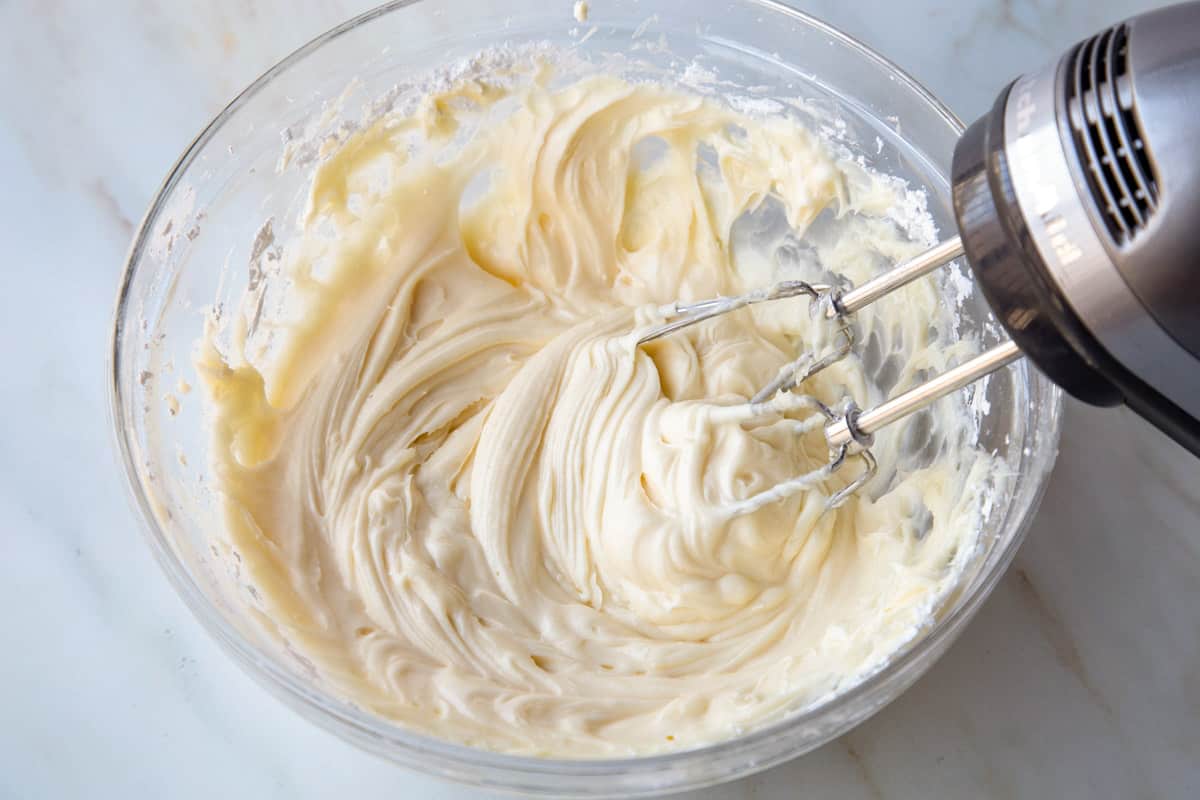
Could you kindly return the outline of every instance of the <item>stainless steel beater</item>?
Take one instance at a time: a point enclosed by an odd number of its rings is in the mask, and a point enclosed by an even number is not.
[[[866,469],[828,502],[836,507],[871,479],[877,464],[869,449],[876,431],[1025,356],[1054,382],[1079,399],[1095,405],[1125,404],[1200,457],[1200,2],[1189,2],[1136,16],[1075,45],[1056,62],[1016,80],[1002,91],[991,110],[969,127],[955,147],[952,164],[952,193],[958,235],[851,290],[793,280],[742,295],[673,306],[669,321],[643,334],[640,344],[752,304],[807,295],[815,311],[835,324],[841,341],[824,355],[806,355],[789,365],[739,412],[749,417],[803,408],[819,411],[832,458],[825,466],[739,504],[749,510],[828,477],[852,456],[860,456]],[[850,399],[834,408],[792,391],[815,373],[848,355],[854,344],[849,317],[871,303],[964,254],[983,293],[1011,339],[872,409],[860,410]]]

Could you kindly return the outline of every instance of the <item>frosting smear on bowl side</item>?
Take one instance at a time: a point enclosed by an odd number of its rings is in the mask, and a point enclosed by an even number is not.
[[[743,515],[727,514],[728,505],[823,464],[828,456],[820,431],[799,436],[786,423],[749,425],[715,419],[712,408],[743,402],[789,361],[826,335],[801,299],[754,307],[638,349],[637,333],[658,322],[663,304],[742,292],[792,272],[813,280],[823,268],[859,281],[920,248],[889,215],[904,201],[903,188],[833,155],[822,141],[792,120],[748,118],[711,99],[595,76],[563,87],[542,79],[515,90],[472,79],[425,100],[412,115],[390,114],[347,139],[316,168],[299,228],[286,240],[278,272],[253,283],[239,314],[207,330],[197,352],[212,430],[212,474],[222,503],[226,542],[257,597],[260,620],[342,697],[419,732],[498,751],[564,758],[647,754],[721,740],[824,699],[880,667],[925,624],[975,546],[989,457],[971,445],[971,423],[961,404],[946,401],[925,420],[927,447],[881,437],[882,474],[873,487],[831,512],[823,504],[851,475]],[[955,355],[931,325],[950,316],[933,282],[925,280],[859,316],[859,335],[883,366],[851,357],[803,387],[829,403],[851,394],[862,403],[914,382]],[[742,241],[755,241],[811,259],[776,257]]]

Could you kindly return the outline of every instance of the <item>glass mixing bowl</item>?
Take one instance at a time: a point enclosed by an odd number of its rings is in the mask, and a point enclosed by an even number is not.
[[[206,444],[200,399],[190,394],[192,352],[208,305],[234,302],[246,285],[247,270],[225,268],[248,263],[252,249],[271,244],[264,220],[289,218],[311,172],[307,167],[324,137],[335,134],[373,98],[399,99],[416,90],[412,77],[501,45],[542,42],[584,58],[621,64],[623,72],[658,78],[704,74],[709,91],[744,94],[753,103],[776,97],[806,99],[788,109],[863,155],[868,165],[928,191],[930,211],[941,231],[953,230],[946,171],[961,124],[939,101],[887,60],[827,25],[771,0],[600,0],[585,23],[575,22],[566,3],[520,0],[482,4],[475,0],[408,0],[383,6],[322,35],[271,69],[230,104],[195,140],[171,171],[136,234],[119,292],[112,340],[111,411],[133,498],[148,530],[148,541],[171,582],[195,615],[240,665],[299,712],[348,740],[406,767],[470,784],[541,794],[637,796],[709,785],[755,772],[813,749],[867,718],[901,693],[944,652],[992,589],[1015,553],[1038,502],[1057,450],[1061,401],[1059,390],[1023,362],[988,382],[980,437],[1013,476],[990,504],[980,546],[956,590],[938,608],[931,624],[879,671],[828,701],[732,740],[678,753],[620,760],[552,760],[495,754],[423,737],[355,707],[324,689],[312,664],[271,644],[254,621],[245,597],[254,593],[212,546],[217,510],[205,476]],[[968,299],[963,327],[990,345],[999,332],[979,294]]]

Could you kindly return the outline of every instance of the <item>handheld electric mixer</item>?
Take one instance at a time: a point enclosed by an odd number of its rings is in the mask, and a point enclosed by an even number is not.
[[[828,501],[835,506],[866,483],[876,470],[870,449],[875,431],[1025,356],[1068,393],[1090,404],[1106,406],[1124,403],[1190,451],[1200,456],[1200,2],[1190,2],[1135,16],[1072,47],[1058,61],[1016,80],[1002,91],[991,110],[968,128],[954,148],[951,191],[959,234],[848,292],[830,285],[789,281],[744,295],[676,305],[667,310],[670,321],[643,334],[639,345],[749,304],[800,296],[809,296],[813,311],[834,323],[841,341],[822,356],[807,354],[785,368],[745,406],[727,410],[731,421],[806,409],[818,411],[831,452],[831,463],[740,503],[738,511],[750,510],[826,478],[856,454],[867,469]],[[791,391],[813,374],[849,354],[854,344],[851,314],[963,254],[994,313],[1011,338],[939,376],[873,408],[861,411],[850,400],[836,408]]]

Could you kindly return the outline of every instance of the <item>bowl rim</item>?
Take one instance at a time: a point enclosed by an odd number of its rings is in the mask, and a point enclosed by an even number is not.
[[[873,673],[819,703],[738,736],[689,749],[645,756],[587,759],[559,759],[494,752],[442,740],[406,728],[305,683],[245,639],[212,603],[175,553],[155,514],[137,457],[138,445],[123,412],[128,400],[121,384],[121,342],[132,300],[132,288],[155,223],[196,156],[223,125],[273,79],[327,43],[375,19],[424,0],[392,0],[352,18],[309,40],[265,71],[234,98],[198,133],[171,167],[139,223],[126,257],[111,320],[106,367],[108,421],[125,478],[127,498],[139,519],[143,535],[171,585],[200,624],[252,678],[314,722],[391,761],[463,783],[494,788],[522,789],[507,779],[463,774],[456,769],[492,769],[511,777],[595,777],[660,773],[666,768],[755,752],[762,743],[822,718],[833,708],[877,693],[905,675],[901,689],[870,705],[868,712],[828,726],[830,741],[879,711],[931,667],[993,591],[1023,541],[1047,486],[1061,436],[1062,391],[1035,370],[1029,370],[1030,388],[1041,382],[1050,401],[1044,426],[1031,433],[1045,451],[1045,468],[1012,535],[973,591]],[[743,3],[785,16],[835,40],[894,77],[959,135],[966,129],[959,117],[909,73],[862,42],[827,23],[780,0],[738,0]],[[758,760],[728,778],[751,774],[803,754],[806,749],[792,749]],[[728,779],[721,776],[664,787],[622,787],[630,797],[649,792],[698,788]],[[943,649],[920,670],[907,669],[941,644]],[[396,746],[411,756],[397,758]]]

